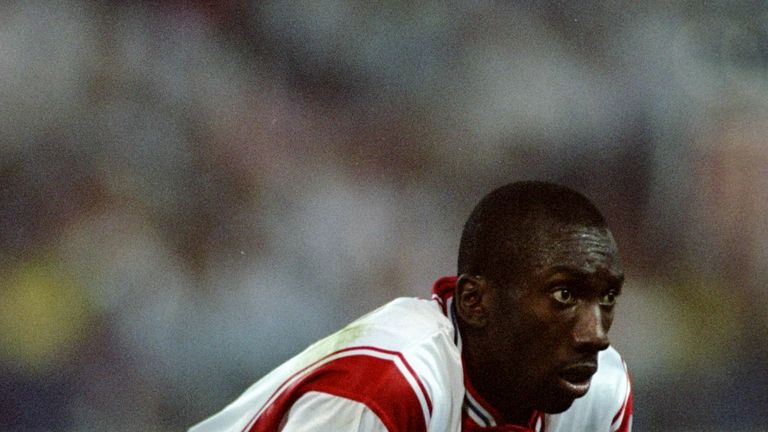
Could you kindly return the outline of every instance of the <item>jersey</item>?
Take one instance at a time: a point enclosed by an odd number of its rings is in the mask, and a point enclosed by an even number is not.
[[[498,425],[499,413],[477,393],[462,368],[461,340],[452,303],[456,277],[447,277],[436,281],[431,299],[399,298],[360,318],[339,331],[317,342],[260,379],[223,410],[192,428],[191,432],[223,431],[230,432],[380,431],[397,432],[524,431],[545,432],[587,431],[629,432],[632,420],[632,391],[626,366],[613,347],[599,353],[597,371],[587,394],[576,400],[568,410],[553,415],[533,411],[527,425]]]

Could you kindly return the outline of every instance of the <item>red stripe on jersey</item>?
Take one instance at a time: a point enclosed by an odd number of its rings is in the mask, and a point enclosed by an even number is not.
[[[616,432],[630,432],[632,415],[633,415],[633,397],[630,391],[624,410],[624,416],[620,425]]]
[[[633,399],[631,377],[627,368],[626,363],[623,364],[627,378],[627,393],[624,401],[621,407],[613,418],[611,424],[615,424],[618,419],[623,415],[621,423],[615,432],[629,432],[631,425],[631,419],[633,412]]]
[[[396,364],[394,358],[381,358],[364,354],[350,353],[350,355],[334,359],[310,371],[304,376],[287,386],[283,385],[278,390],[279,394],[258,416],[250,427],[246,428],[249,432],[274,431],[278,429],[281,422],[292,406],[301,396],[310,391],[322,392],[357,401],[364,404],[376,414],[390,432],[426,431],[425,418],[418,395]],[[347,348],[333,355],[354,350],[367,349],[399,357],[418,384],[431,416],[431,404],[424,387],[415,374],[399,353],[368,347]],[[311,366],[299,372],[307,371]]]

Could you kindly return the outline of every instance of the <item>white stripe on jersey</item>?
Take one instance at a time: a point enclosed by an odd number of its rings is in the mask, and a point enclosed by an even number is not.
[[[485,426],[497,426],[496,422],[492,415],[485,409],[481,405],[481,404],[474,399],[468,390],[465,394],[466,399],[470,406],[467,410],[470,417],[474,420],[480,425]],[[482,417],[479,416],[484,416],[484,420]]]
[[[413,374],[404,363],[402,358],[396,355],[394,356],[394,361],[399,370],[408,382],[419,400],[424,418],[425,425],[429,425],[431,415],[429,406],[426,399],[426,396]]]

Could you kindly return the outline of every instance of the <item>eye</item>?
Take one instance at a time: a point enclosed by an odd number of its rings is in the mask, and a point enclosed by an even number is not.
[[[553,298],[560,303],[567,305],[575,304],[576,299],[572,291],[566,288],[561,288],[552,292]]]
[[[602,295],[599,300],[599,304],[603,306],[611,306],[615,305],[617,296],[618,296],[618,293],[612,290]]]

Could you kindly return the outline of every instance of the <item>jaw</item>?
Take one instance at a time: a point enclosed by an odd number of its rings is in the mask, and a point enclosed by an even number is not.
[[[559,400],[549,400],[544,403],[539,407],[535,408],[548,414],[558,414],[563,412],[570,408],[573,403],[575,399],[561,399]]]
[[[591,383],[591,379],[578,382],[572,382],[559,376],[554,376],[548,380],[546,385],[540,385],[536,400],[538,401],[536,409],[552,414],[560,413],[571,407],[575,400],[584,396],[590,388]]]

